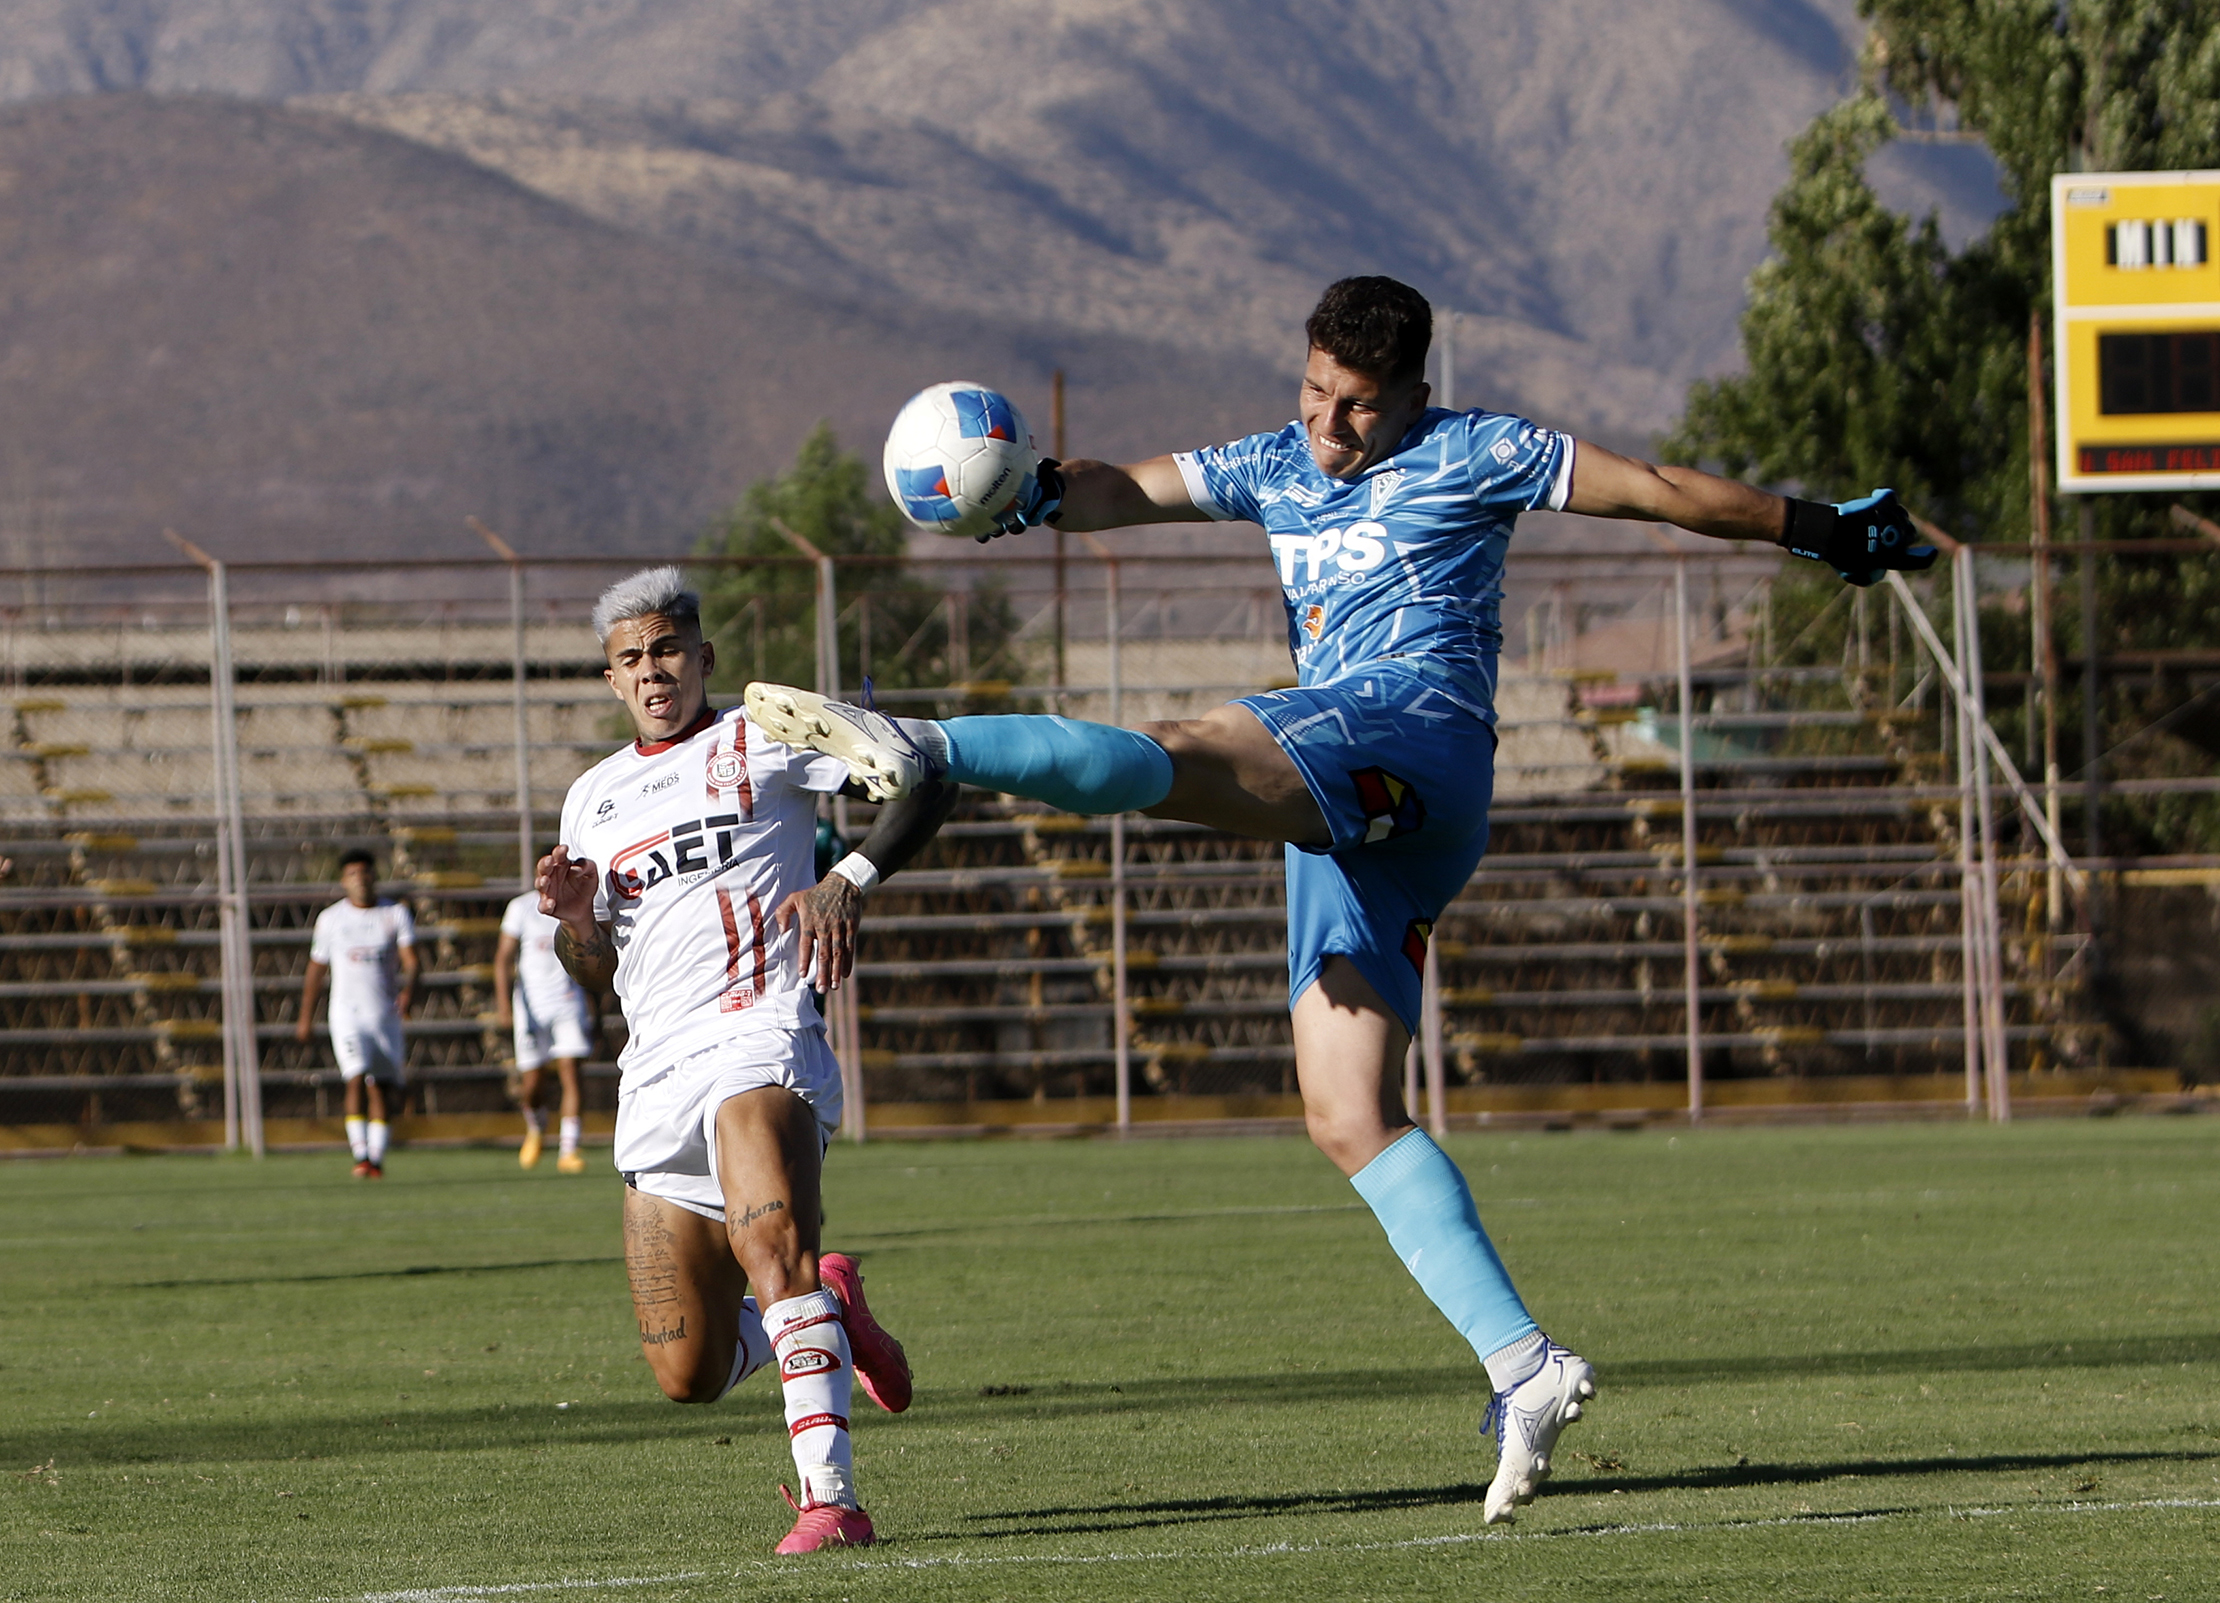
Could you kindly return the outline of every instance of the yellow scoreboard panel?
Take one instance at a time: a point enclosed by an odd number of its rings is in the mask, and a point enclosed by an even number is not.
[[[2057,175],[2053,180],[2054,349],[2059,489],[2070,494],[2220,487],[2220,214],[2220,171]]]

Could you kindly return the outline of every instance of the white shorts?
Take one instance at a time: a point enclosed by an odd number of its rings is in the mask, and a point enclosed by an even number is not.
[[[385,1084],[399,1085],[403,1082],[406,1049],[402,1022],[396,1014],[373,1020],[332,1019],[329,1025],[332,1049],[343,1080],[353,1080],[367,1073]]]
[[[519,990],[513,1008],[513,1038],[516,1067],[523,1071],[538,1069],[553,1059],[585,1060],[591,1054],[591,1027],[582,998],[574,1006],[554,1008],[548,1016],[537,1015]]]
[[[627,1080],[620,1087],[614,1150],[615,1165],[631,1187],[714,1220],[724,1219],[724,1199],[716,1171],[715,1120],[718,1108],[730,1097],[772,1085],[790,1089],[810,1105],[817,1119],[822,1150],[841,1120],[843,1101],[841,1070],[820,1026],[800,1029],[753,1029],[690,1056],[660,1073]]]

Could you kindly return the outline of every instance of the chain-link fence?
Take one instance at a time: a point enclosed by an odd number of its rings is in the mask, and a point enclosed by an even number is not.
[[[2098,1004],[2089,863],[2058,849],[2080,792],[2003,748],[1977,692],[2035,678],[1979,668],[1974,561],[1914,586],[1843,596],[1815,619],[1777,598],[1773,554],[1551,553],[1514,562],[1508,584],[1494,847],[1433,940],[1412,1095],[1443,1117],[1577,1086],[1626,1088],[1627,1105],[1758,1097],[1765,1085],[1887,1086],[1962,1069],[1969,1098],[2002,1113],[2015,1075],[2091,1070],[2133,1048]],[[0,817],[13,873],[0,888],[0,1126],[44,1144],[184,1124],[240,1143],[317,1138],[337,1106],[327,1043],[294,1039],[309,927],[338,892],[338,856],[364,846],[419,920],[427,983],[407,1038],[415,1109],[464,1133],[506,1128],[508,1039],[492,1027],[491,955],[502,909],[551,833],[567,785],[628,735],[585,620],[593,595],[639,560],[444,559],[412,567],[179,564],[127,570],[0,573],[0,664],[12,734],[0,759]],[[960,1123],[999,1102],[1084,1122],[1284,1109],[1292,1087],[1280,850],[1161,820],[1084,820],[1008,799],[976,797],[923,861],[872,899],[859,980],[832,1021],[861,1115]],[[1285,612],[1270,571],[1210,558],[1017,558],[992,547],[934,560],[690,558],[725,697],[756,676],[829,687],[911,713],[1052,710],[1127,723],[1184,716],[1293,679]],[[2211,859],[2101,864],[2178,899],[2220,878]],[[588,1082],[589,1108],[607,1114],[623,1021],[612,1010]],[[2142,775],[2147,793],[2197,796],[2199,776]]]

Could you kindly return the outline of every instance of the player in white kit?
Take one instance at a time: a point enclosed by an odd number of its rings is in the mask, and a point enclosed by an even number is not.
[[[403,1022],[414,1003],[419,970],[412,915],[406,906],[378,896],[373,854],[359,848],[347,851],[340,860],[340,880],[347,897],[320,912],[314,928],[295,1034],[300,1043],[310,1043],[318,994],[327,976],[330,982],[329,1030],[334,1057],[343,1077],[345,1126],[357,1178],[381,1178],[392,1116],[399,1113],[404,1082],[405,1048]]]
[[[813,884],[816,798],[847,785],[846,764],[773,742],[737,708],[712,711],[705,692],[715,658],[679,569],[658,567],[611,586],[594,609],[609,684],[628,709],[639,738],[575,781],[566,799],[559,843],[538,867],[539,905],[559,922],[555,953],[589,992],[616,991],[632,1032],[622,1056],[615,1161],[625,1178],[625,1252],[643,1353],[668,1397],[707,1404],[775,1357],[802,1495],[782,1555],[871,1543],[875,1534],[857,1499],[848,1414],[853,1380],[890,1412],[908,1406],[911,1382],[902,1349],[871,1319],[852,1258],[820,1250],[822,1156],[841,1115],[842,1083],[809,982],[833,989],[849,974],[863,894],[929,841],[954,801],[954,788],[936,786],[884,807],[865,842]]]
[[[580,1064],[591,1052],[593,1009],[590,997],[567,972],[554,952],[558,921],[540,910],[538,890],[529,890],[513,899],[505,909],[494,959],[497,1024],[512,1029],[516,1065],[522,1078],[518,1096],[527,1126],[518,1161],[526,1170],[535,1167],[542,1153],[545,1115],[538,1105],[543,1070],[552,1060],[560,1085],[558,1173],[583,1174],[586,1165],[579,1151],[581,1128]]]

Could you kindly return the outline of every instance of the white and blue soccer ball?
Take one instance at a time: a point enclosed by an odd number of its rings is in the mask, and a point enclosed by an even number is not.
[[[973,538],[991,531],[998,515],[1032,492],[1039,459],[1024,417],[1006,396],[981,383],[959,381],[934,385],[908,400],[895,418],[884,448],[884,475],[895,504],[915,526],[950,537]]]

